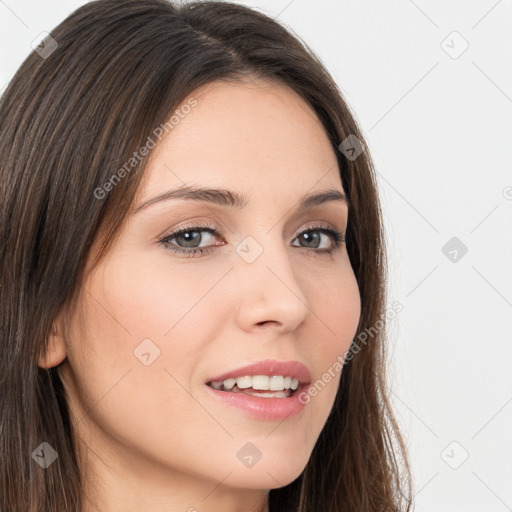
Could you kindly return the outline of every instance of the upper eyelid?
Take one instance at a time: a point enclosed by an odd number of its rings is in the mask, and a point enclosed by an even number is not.
[[[289,216],[289,218],[285,223],[285,229],[289,233],[289,226],[298,222],[308,222],[315,217],[329,217],[329,219],[320,221],[330,224],[329,228],[343,233],[346,228],[349,211],[349,204],[346,197],[342,201],[336,200],[320,200],[318,203],[313,201]],[[209,205],[195,204],[199,201],[184,201],[182,213],[181,214],[193,217],[197,216],[197,220],[190,221],[193,223],[212,222],[216,224],[215,229],[223,234],[233,234],[233,230],[229,225],[229,220],[233,220],[232,213],[218,210],[219,205]],[[171,230],[165,230],[164,232],[157,235],[158,239],[171,233]],[[167,216],[168,213],[174,212],[174,208],[170,208],[161,214]],[[186,225],[189,229],[199,227],[195,224]],[[183,225],[175,229],[174,232],[183,229]],[[328,195],[329,191],[323,194],[317,196]],[[311,195],[309,199],[313,199],[316,197]],[[228,218],[223,218],[225,213]],[[234,219],[240,218],[236,215]],[[161,216],[157,214],[156,217]],[[200,220],[202,218],[206,220]]]

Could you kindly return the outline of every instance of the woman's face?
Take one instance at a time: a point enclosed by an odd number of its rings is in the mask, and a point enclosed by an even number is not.
[[[212,503],[227,490],[263,490],[284,486],[300,476],[331,410],[341,374],[333,369],[338,358],[350,347],[360,316],[360,296],[345,244],[338,247],[327,229],[345,233],[349,213],[345,201],[332,199],[299,210],[301,199],[330,189],[344,193],[334,152],[318,119],[304,101],[284,86],[257,81],[234,85],[215,81],[192,94],[197,103],[154,148],[132,212],[115,247],[88,276],[82,295],[82,315],[75,318],[64,338],[67,359],[60,368],[78,433],[88,451],[88,467],[112,485],[122,476],[127,495],[146,481],[157,501],[171,484],[187,495],[183,510]],[[206,385],[214,377],[263,360],[301,363],[308,368],[312,385],[321,379],[320,391],[305,405],[270,409],[261,397],[250,402],[260,413],[233,405],[218,397],[235,395]],[[160,195],[184,187],[222,189],[242,197],[246,206],[223,204],[218,194],[162,199],[137,210],[138,206]],[[191,229],[187,233],[169,236],[183,225]],[[331,380],[321,377],[331,369]],[[196,249],[196,255],[179,252]]]

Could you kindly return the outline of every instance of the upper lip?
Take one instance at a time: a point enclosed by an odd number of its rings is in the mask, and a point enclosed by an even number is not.
[[[223,381],[230,378],[234,378],[246,376],[263,375],[271,376],[276,375],[286,377],[298,378],[300,384],[309,384],[311,381],[311,375],[309,369],[303,364],[297,361],[284,362],[280,361],[267,359],[218,375],[208,379],[206,383]]]

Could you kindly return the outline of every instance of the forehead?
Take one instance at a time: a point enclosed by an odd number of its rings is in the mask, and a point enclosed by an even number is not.
[[[259,191],[266,193],[273,191],[286,191],[301,195],[308,189],[328,187],[342,189],[336,156],[323,127],[312,108],[296,93],[285,85],[261,80],[251,80],[243,83],[214,82],[200,88],[190,95],[182,105],[188,103],[194,107],[176,111],[181,114],[173,118],[172,128],[153,149],[139,195],[143,197],[161,192],[162,188],[191,184]]]

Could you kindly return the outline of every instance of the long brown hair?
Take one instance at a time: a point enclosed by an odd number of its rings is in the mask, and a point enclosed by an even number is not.
[[[349,200],[349,220],[346,236],[347,249],[360,291],[362,310],[356,338],[371,327],[373,334],[345,363],[333,408],[302,474],[291,484],[269,491],[270,512],[393,512],[411,509],[411,482],[407,453],[389,404],[385,376],[384,327],[386,298],[386,256],[381,213],[373,164],[367,150],[355,158],[339,147],[352,134],[365,148],[364,138],[338,87],[313,52],[278,22],[259,12],[229,2],[207,1],[176,5],[164,0],[96,0],[78,9],[51,32],[51,39],[26,58],[0,100],[0,307],[2,318],[0,334],[0,512],[68,512],[82,510],[82,482],[76,451],[76,443],[63,387],[56,368],[45,370],[38,366],[38,357],[45,353],[53,322],[61,312],[70,313],[85,279],[85,265],[94,242],[102,241],[98,259],[108,251],[129,211],[149,157],[143,157],[105,192],[105,185],[151,135],[196,88],[215,80],[237,80],[252,76],[282,82],[301,96],[315,110],[337,155],[342,183]],[[58,453],[58,459],[44,471],[34,460],[33,452],[45,441]]]

